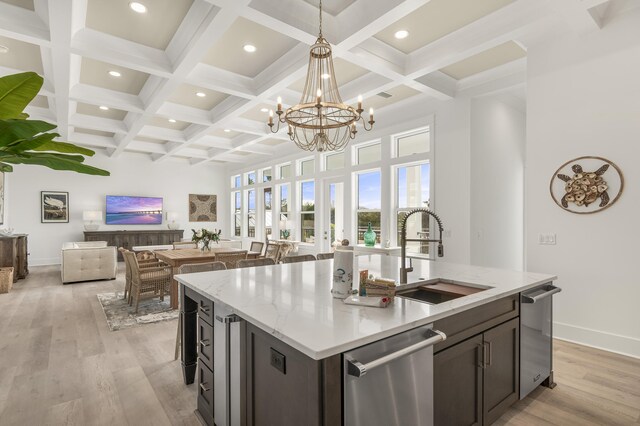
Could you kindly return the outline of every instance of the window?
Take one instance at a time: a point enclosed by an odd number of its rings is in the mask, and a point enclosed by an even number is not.
[[[425,153],[430,151],[430,131],[422,131],[422,132],[396,138],[397,157],[401,157],[416,154]]]
[[[291,164],[285,164],[278,167],[279,174],[278,175],[280,179],[287,179],[291,177]]]
[[[242,216],[242,212],[241,195],[240,191],[232,192],[232,197],[234,205],[234,230],[233,235],[239,237],[241,236]]]
[[[256,207],[255,190],[251,189],[252,190],[247,191],[247,218],[248,222],[247,233],[247,237],[255,237],[256,219]]]
[[[272,188],[264,188],[264,225],[266,237],[267,239],[271,239],[272,233]]]
[[[300,206],[301,239],[302,242],[310,243],[314,243],[315,233],[315,183],[312,181],[300,182],[301,203]]]
[[[239,175],[237,175],[232,177],[232,188],[240,188],[241,186],[241,176]]]
[[[266,168],[262,170],[262,181],[265,182],[270,182],[272,179],[272,175],[271,168]]]
[[[289,216],[289,184],[279,185],[280,205],[280,237],[284,239],[283,231],[290,229],[287,223]]]
[[[254,172],[250,172],[245,174],[246,178],[246,184],[248,185],[252,185],[256,183],[256,173]]]
[[[364,243],[364,232],[366,232],[370,222],[372,228],[376,233],[376,241],[380,244],[381,218],[381,174],[379,170],[367,172],[357,174],[357,208],[358,244]]]
[[[344,152],[340,152],[338,153],[325,156],[325,170],[329,171],[330,170],[335,170],[340,169],[344,167]]]
[[[361,165],[376,162],[381,160],[381,146],[379,142],[374,144],[367,145],[360,147],[356,147],[356,152],[357,164]]]
[[[315,170],[315,163],[313,158],[309,159],[300,161],[300,176],[310,176],[314,174]]]
[[[421,207],[428,208],[430,204],[430,164],[428,163],[414,165],[397,167],[396,191],[397,195],[397,208],[396,212],[397,220],[397,242],[400,243],[401,238],[400,233],[402,220],[406,212],[410,211],[411,209]],[[415,214],[408,219],[407,226],[407,238],[429,238],[429,216],[425,214]],[[429,254],[429,243],[410,242],[407,246],[408,251]]]

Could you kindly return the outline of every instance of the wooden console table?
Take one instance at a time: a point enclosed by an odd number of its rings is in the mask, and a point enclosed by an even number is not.
[[[28,263],[27,234],[16,234],[14,235],[4,235],[0,236],[0,267],[13,267],[14,269],[13,281],[15,282],[19,279],[25,278],[29,274]]]
[[[174,242],[178,242],[182,239],[184,230],[168,230],[156,229],[154,230],[129,230],[99,231],[85,231],[84,234],[85,241],[107,241],[108,246],[124,247],[126,249],[130,250],[135,246],[170,245]],[[118,260],[123,261],[122,254],[118,252]]]

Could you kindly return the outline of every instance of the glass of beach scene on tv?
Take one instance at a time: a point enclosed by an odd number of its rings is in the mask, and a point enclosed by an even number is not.
[[[158,197],[111,196],[109,194],[106,198],[106,224],[151,224],[162,224],[163,206],[163,199]]]

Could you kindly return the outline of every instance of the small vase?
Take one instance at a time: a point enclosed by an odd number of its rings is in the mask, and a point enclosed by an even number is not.
[[[376,240],[376,232],[372,230],[371,224],[369,221],[367,230],[364,234],[364,240],[365,246],[370,247],[371,247],[375,246]]]
[[[204,252],[210,252],[209,241],[203,241],[202,244],[201,250]]]

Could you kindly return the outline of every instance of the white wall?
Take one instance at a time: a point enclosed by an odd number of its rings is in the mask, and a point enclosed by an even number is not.
[[[506,269],[523,270],[524,257],[524,182],[525,114],[493,96],[474,99],[471,103],[471,181],[470,196],[471,211],[470,224],[471,228],[470,259],[472,264]]]
[[[18,165],[14,167],[14,172],[5,174],[8,181],[6,197],[8,210],[4,226],[14,227],[14,232],[29,234],[30,265],[56,264],[60,262],[60,247],[64,241],[83,241],[83,229],[82,211],[87,210],[103,210],[103,222],[99,230],[142,229],[167,229],[166,220],[160,225],[104,225],[105,195],[126,195],[163,197],[164,212],[178,212],[178,220],[188,239],[191,235],[190,228],[223,228],[223,235],[227,235],[227,187],[223,172],[210,166],[192,167],[185,163],[172,162],[154,163],[145,155],[123,155],[117,158],[109,158],[99,153],[87,160],[87,164],[106,169],[112,173],[109,177],[92,176],[64,171],[55,171],[42,167]],[[69,191],[70,223],[40,223],[40,192],[44,191]],[[218,222],[188,223],[188,197],[189,193],[218,194]]]
[[[565,290],[555,298],[555,334],[559,337],[640,357],[640,268],[638,243],[640,239],[640,88],[640,9],[626,15],[612,20],[602,29],[531,47],[528,51],[527,114],[526,228],[527,270],[558,274],[558,285]],[[563,211],[552,200],[549,193],[549,180],[556,169],[567,160],[584,155],[602,156],[616,163],[622,170],[626,183],[622,198],[613,206],[597,214],[577,215]],[[557,245],[537,245],[538,233],[557,233]]]

